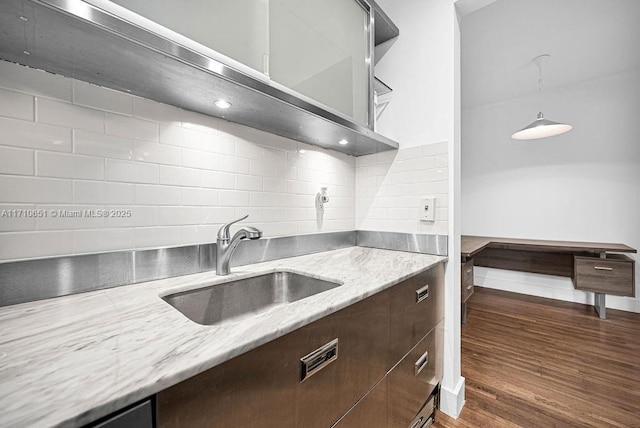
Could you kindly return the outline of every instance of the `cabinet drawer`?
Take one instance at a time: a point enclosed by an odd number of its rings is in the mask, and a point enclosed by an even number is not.
[[[388,413],[389,427],[399,427],[406,428],[423,407],[434,390],[442,379],[443,367],[443,329],[444,323],[440,322],[427,336],[423,338],[399,364],[388,373],[389,402],[389,409]]]
[[[332,427],[348,428],[363,427],[387,427],[387,403],[388,379],[386,376],[370,391]]]
[[[579,290],[590,291],[625,296],[635,296],[635,284],[634,261],[627,256],[616,254],[608,254],[606,259],[593,257],[574,256],[574,287]]]
[[[332,425],[378,382],[384,377],[387,371],[386,367],[388,304],[388,293],[379,293],[304,327],[293,334],[304,347],[298,347],[301,351],[299,358],[329,342],[335,338],[339,339],[337,359],[316,374],[296,384],[296,427],[315,428],[325,428]]]
[[[468,299],[474,292],[474,266],[473,259],[472,259],[461,265],[461,302],[465,303]]]
[[[389,336],[390,341],[388,367],[390,368],[394,365],[413,348],[415,344],[437,325],[444,317],[444,265],[440,263],[432,268],[393,287],[390,291],[390,303]]]

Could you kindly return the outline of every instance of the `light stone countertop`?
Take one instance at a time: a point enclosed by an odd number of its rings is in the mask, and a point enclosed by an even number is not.
[[[142,399],[316,320],[385,289],[446,259],[438,256],[359,247],[343,249],[232,268],[231,276],[219,277],[213,272],[201,273],[0,308],[0,427],[51,426],[80,426]],[[204,326],[193,322],[162,300],[160,296],[276,270],[286,270],[343,282],[340,287],[221,326]]]

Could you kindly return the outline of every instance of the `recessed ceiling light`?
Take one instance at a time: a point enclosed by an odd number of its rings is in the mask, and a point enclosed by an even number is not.
[[[341,139],[339,142],[340,145],[346,145],[350,142],[349,141],[345,139]]]
[[[219,108],[224,109],[228,109],[232,104],[228,101],[223,99],[219,99],[214,102],[214,104]]]
[[[306,152],[306,150],[302,149],[300,149],[299,152],[301,154],[305,154]]]

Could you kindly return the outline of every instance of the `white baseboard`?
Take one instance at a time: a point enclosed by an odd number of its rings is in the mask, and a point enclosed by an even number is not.
[[[440,391],[440,405],[439,407],[440,411],[451,417],[456,418],[458,417],[465,403],[465,378],[461,376],[453,391],[443,386]]]
[[[474,267],[474,284],[477,286],[554,299],[590,305],[594,303],[594,294],[574,289],[570,278],[559,277],[555,276],[503,270],[479,267]],[[606,295],[606,308],[640,313],[640,300],[636,298]]]

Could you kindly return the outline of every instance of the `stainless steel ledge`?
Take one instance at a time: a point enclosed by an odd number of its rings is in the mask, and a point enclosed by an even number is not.
[[[411,252],[431,254],[441,256],[447,256],[448,250],[448,236],[444,235],[416,234],[389,232],[366,231],[358,230],[356,233],[356,244],[360,246]]]
[[[216,263],[216,244],[203,244],[181,247],[127,251],[0,263],[0,306],[4,306],[148,281],[214,270]],[[345,231],[243,241],[232,258],[232,266],[238,266],[326,251],[358,246],[432,254],[447,256],[447,236],[364,231]]]

